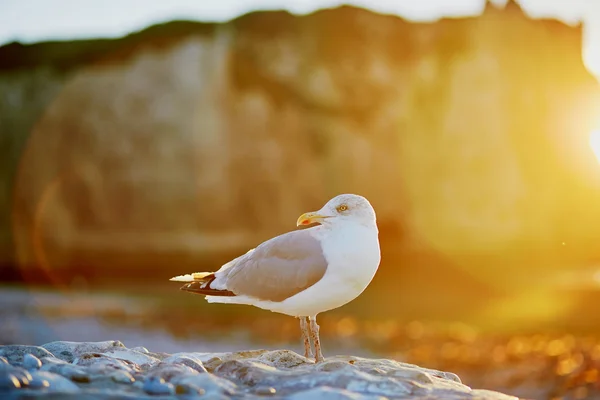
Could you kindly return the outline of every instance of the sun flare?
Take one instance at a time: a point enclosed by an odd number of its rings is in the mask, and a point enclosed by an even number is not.
[[[600,130],[596,130],[591,133],[590,138],[590,145],[595,155],[599,162],[600,162]]]

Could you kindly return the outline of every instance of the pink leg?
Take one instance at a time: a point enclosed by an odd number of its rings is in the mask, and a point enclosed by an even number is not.
[[[316,322],[316,316],[309,318],[310,322],[310,329],[315,349],[315,362],[318,363],[324,361],[324,358],[321,349],[319,334],[319,326]]]
[[[304,356],[307,358],[311,358],[313,357],[309,336],[308,317],[299,317],[300,321],[300,325],[302,336],[304,347]]]

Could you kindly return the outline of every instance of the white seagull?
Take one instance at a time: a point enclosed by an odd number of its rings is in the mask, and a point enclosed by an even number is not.
[[[319,211],[302,214],[297,221],[297,226],[320,223],[316,226],[286,233],[268,240],[241,256],[225,264],[217,272],[202,272],[173,277],[170,281],[187,282],[181,290],[203,295],[209,303],[246,304],[299,318],[306,358],[312,357],[310,336],[314,344],[316,362],[323,361],[316,318],[318,314],[344,305],[359,296],[373,279],[380,262],[380,251],[375,211],[367,199],[361,196],[352,194],[343,194],[335,197],[325,204]]]

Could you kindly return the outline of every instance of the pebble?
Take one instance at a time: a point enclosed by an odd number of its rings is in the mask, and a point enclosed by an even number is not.
[[[125,371],[123,371],[117,370],[119,371],[115,371],[110,375],[112,380],[117,383],[130,384],[134,383],[136,381],[133,376],[129,372]]]
[[[51,364],[43,365],[41,369],[45,371],[54,373],[76,382],[83,383],[90,383],[90,375],[88,372],[89,370],[79,366],[71,364],[64,364],[58,363],[56,364]]]
[[[201,396],[205,394],[205,390],[192,384],[187,385],[185,384],[178,384],[176,385],[175,386],[175,394],[178,395],[184,395]]]
[[[177,378],[185,376],[193,375],[197,375],[199,373],[197,371],[187,366],[179,364],[165,364],[161,363],[148,371],[148,376],[154,376],[162,378],[166,381],[170,382],[173,378],[177,377]]]
[[[41,371],[42,370],[46,370],[56,365],[68,365],[69,363],[55,357],[51,356],[52,357],[43,357],[39,359],[42,363]]]
[[[37,346],[19,345],[7,345],[5,346],[0,346],[0,356],[4,357],[11,365],[22,365],[25,354],[32,354],[38,358],[45,357],[53,357],[52,353],[42,347]]]
[[[76,384],[70,380],[58,374],[46,371],[35,371],[31,374],[33,379],[32,380],[37,388],[47,387],[50,391],[55,392],[79,392],[80,388]],[[43,382],[46,381],[47,385]]]
[[[140,370],[140,368],[137,364],[127,361],[125,361],[101,354],[89,353],[81,356],[74,360],[73,364],[78,366],[89,367],[89,371],[92,373],[101,373],[107,370],[120,370],[132,373],[135,370]]]
[[[262,386],[258,387],[254,390],[254,392],[255,394],[261,396],[268,396],[275,395],[276,393],[276,389],[272,387]]]
[[[174,388],[172,384],[168,382],[166,382],[163,378],[155,376],[151,376],[145,380],[143,385],[143,389],[146,393],[154,395],[170,395],[174,393]]]
[[[31,371],[38,370],[42,367],[42,363],[39,358],[31,354],[25,354],[23,360],[23,367],[28,370]]]
[[[204,389],[207,394],[225,394],[230,396],[235,394],[238,390],[238,388],[236,384],[230,381],[211,374],[198,374],[195,375],[180,377],[173,379],[172,383],[178,385],[186,385],[199,387]]]
[[[9,373],[15,377],[20,383],[20,387],[24,387],[28,386],[32,378],[32,376],[28,371],[23,368],[19,367],[12,367]]]
[[[50,386],[50,382],[48,381],[47,377],[43,376],[47,373],[37,372],[39,371],[34,371],[32,374],[32,378],[30,382],[29,383],[28,388],[33,389],[40,389],[47,388]]]
[[[21,385],[18,379],[13,375],[9,373],[4,373],[0,375],[0,391],[5,391],[13,389],[21,388]]]
[[[161,362],[169,364],[179,364],[184,365],[200,373],[206,373],[207,371],[202,362],[199,358],[192,355],[176,354],[166,358]]]

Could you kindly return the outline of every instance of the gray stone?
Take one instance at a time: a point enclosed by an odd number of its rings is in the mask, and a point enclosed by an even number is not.
[[[148,377],[159,377],[163,379],[169,383],[173,378],[194,375],[198,374],[197,371],[185,365],[179,364],[167,364],[162,362],[151,368],[147,373]]]
[[[42,347],[50,352],[62,360],[69,362],[71,362],[82,354],[89,353],[104,353],[105,351],[126,347],[119,341],[87,342],[54,341],[43,345]]]
[[[32,378],[29,383],[28,388],[33,389],[42,389],[47,388],[50,386],[50,382],[45,375],[49,373],[38,371],[33,371],[31,375],[32,375]]]
[[[143,385],[143,389],[146,393],[154,395],[170,395],[174,393],[174,388],[171,383],[167,382],[162,378],[157,376],[151,376],[145,380]]]
[[[200,396],[205,394],[206,392],[205,390],[195,385],[191,384],[178,384],[174,386],[175,394],[179,396]]]
[[[28,386],[32,378],[31,374],[28,371],[21,367],[13,367],[8,371],[7,372],[9,373],[15,377],[16,377],[19,382],[21,387],[24,387]]]
[[[1,373],[0,374],[0,392],[8,391],[11,390],[21,388],[21,385],[19,381],[13,374],[5,372]]]
[[[44,371],[54,373],[62,376],[75,382],[84,383],[90,382],[90,374],[88,370],[82,367],[76,365],[65,363],[50,363],[42,365],[41,370]]]
[[[261,354],[256,359],[268,365],[280,368],[291,368],[303,365],[309,365],[313,363],[308,362],[306,358],[294,352],[287,350],[279,350],[275,351],[268,351]]]
[[[52,392],[79,392],[80,388],[74,383],[68,379],[55,373],[50,372],[46,371],[32,371],[33,382],[40,382],[44,381],[48,382],[48,390]]]
[[[24,355],[23,362],[23,367],[28,370],[31,371],[40,369],[42,365],[42,363],[39,358],[31,354],[28,353]]]
[[[262,396],[271,396],[276,394],[276,389],[272,387],[266,386],[260,386],[255,388],[253,392],[255,395]]]
[[[0,356],[4,357],[11,365],[21,365],[23,361],[25,354],[31,354],[38,358],[45,357],[53,357],[53,354],[44,348],[38,346],[16,345],[4,345],[0,347]]]
[[[158,363],[166,357],[162,355],[154,353],[143,353],[133,350],[125,348],[113,348],[102,353],[109,356],[114,358],[122,360],[128,363],[131,363],[136,365],[143,369],[146,369]]]
[[[64,365],[69,364],[69,363],[53,356],[49,357],[43,357],[39,360],[43,363],[41,369],[47,368],[51,365]]]
[[[121,370],[129,372],[140,371],[140,367],[136,364],[132,362],[115,358],[111,356],[99,353],[85,353],[78,357],[73,362],[74,365],[89,367],[91,373],[106,373],[115,370]]]
[[[172,380],[172,383],[179,385],[186,385],[195,386],[203,389],[208,394],[223,394],[229,396],[234,394],[239,391],[238,387],[235,383],[211,374],[197,374],[197,375],[181,377]]]
[[[20,387],[24,387],[28,386],[28,385],[31,380],[31,375],[28,371],[21,367],[14,366],[9,364],[0,363],[0,374],[6,375],[10,375],[14,377],[19,381]]]
[[[130,372],[118,370],[111,373],[110,376],[113,381],[117,383],[127,384],[131,384],[135,382],[135,379]]]
[[[208,372],[204,366],[201,358],[196,355],[192,354],[176,353],[171,356],[166,358],[162,360],[163,363],[172,364],[180,364],[185,365],[201,373]]]

